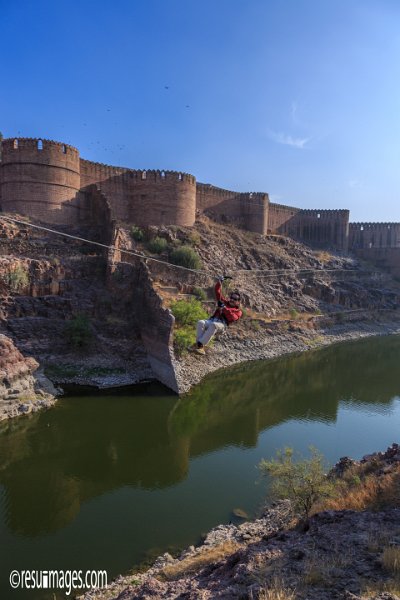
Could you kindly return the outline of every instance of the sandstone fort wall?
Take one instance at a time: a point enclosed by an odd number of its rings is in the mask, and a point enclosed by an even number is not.
[[[354,223],[349,226],[349,210],[306,210],[270,202],[267,193],[240,193],[197,182],[194,176],[186,173],[156,170],[137,170],[107,165],[81,159],[77,149],[69,145],[50,140],[16,138],[3,140],[1,144],[0,181],[0,209],[5,212],[14,212],[32,217],[48,223],[72,225],[79,223],[89,223],[101,228],[103,220],[127,222],[141,226],[154,225],[172,225],[193,226],[197,214],[205,214],[217,221],[227,223],[261,234],[271,233],[289,236],[311,245],[342,250],[377,247],[400,247],[400,223]]]
[[[2,210],[6,212],[16,212],[41,219],[49,223],[72,224],[78,219],[80,179],[79,156],[77,149],[68,145],[48,140],[41,140],[25,138],[3,140],[2,145],[1,178],[1,194]]]
[[[367,248],[395,248],[400,247],[400,223],[351,223],[349,227],[349,248],[354,250]]]
[[[266,234],[268,227],[268,217],[269,199],[267,194],[261,193],[240,193],[219,188],[209,184],[204,184],[198,183],[196,191],[196,207],[198,211],[207,215],[217,221],[225,223],[231,223],[242,228],[262,234]]]

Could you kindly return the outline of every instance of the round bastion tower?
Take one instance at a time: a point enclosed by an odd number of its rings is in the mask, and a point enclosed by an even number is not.
[[[17,213],[35,218],[47,223],[68,224],[75,224],[79,218],[80,161],[78,149],[62,143],[47,140],[24,138],[3,139],[0,167],[0,194],[2,210],[6,212]]]

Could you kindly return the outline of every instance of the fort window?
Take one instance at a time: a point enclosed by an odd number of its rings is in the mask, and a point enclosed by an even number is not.
[[[145,171],[143,171],[141,176],[142,180],[145,180],[147,177],[147,172]]]
[[[364,229],[364,227],[362,226],[360,226],[360,231],[363,231]]]
[[[165,178],[165,173],[163,170],[161,173],[161,178]]]
[[[182,181],[180,180],[182,180],[182,175],[180,172],[178,175],[178,180]]]
[[[67,151],[66,145],[64,143],[62,146],[62,151],[65,155]]]
[[[321,218],[321,214],[319,212],[317,215],[318,220],[319,219]]]
[[[37,144],[37,148],[38,150],[42,150],[43,148],[43,142],[42,140],[38,140]]]
[[[18,139],[14,139],[13,146],[14,149],[18,149]]]

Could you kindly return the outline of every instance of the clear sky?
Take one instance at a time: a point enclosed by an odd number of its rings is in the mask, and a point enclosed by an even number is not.
[[[352,221],[400,221],[400,1],[394,0],[159,0],[0,0],[0,129],[5,137],[19,136],[48,138],[76,145],[83,158],[120,166],[182,170],[194,174],[197,180],[233,190],[268,192],[272,201],[307,208],[350,208]]]

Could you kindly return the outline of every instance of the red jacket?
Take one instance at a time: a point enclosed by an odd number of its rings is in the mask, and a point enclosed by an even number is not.
[[[217,301],[225,304],[225,307],[218,307],[214,314],[211,316],[214,318],[218,318],[226,322],[228,325],[233,322],[239,320],[242,315],[242,311],[240,308],[232,307],[228,306],[229,298],[225,298],[221,293],[222,289],[222,285],[220,281],[218,281],[215,286],[215,293]]]

